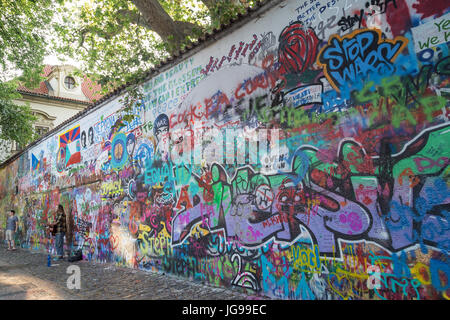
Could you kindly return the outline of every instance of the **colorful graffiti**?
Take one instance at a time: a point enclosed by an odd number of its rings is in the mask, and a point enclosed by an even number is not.
[[[0,207],[3,213],[14,206],[21,222],[17,240],[24,247],[52,252],[55,246],[44,226],[54,218],[55,207],[61,203],[68,214],[67,249],[82,249],[85,259],[165,273],[279,299],[350,299],[405,300],[450,299],[450,206],[449,91],[450,60],[448,44],[449,8],[443,1],[434,7],[424,0],[368,1],[286,1],[286,6],[278,6],[142,84],[143,99],[133,106],[134,121],[126,122],[118,97],[42,140],[0,171]],[[0,228],[5,226],[6,215],[0,214]],[[113,126],[119,120],[125,125],[119,129]]]
[[[319,55],[318,61],[319,61],[327,78],[335,89],[354,83],[362,78],[367,80],[371,74],[387,76],[394,73],[394,61],[408,42],[407,38],[401,37],[397,37],[393,40],[382,39],[381,31],[378,29],[364,29],[355,31],[350,34],[345,35],[341,40],[339,36],[330,38],[328,45],[323,48]]]
[[[59,147],[57,159],[57,167],[58,171],[62,171],[67,168],[74,164],[81,162],[80,130],[80,126],[77,126],[64,133],[59,136]]]

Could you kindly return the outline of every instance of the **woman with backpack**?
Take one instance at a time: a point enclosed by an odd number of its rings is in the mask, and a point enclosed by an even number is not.
[[[56,261],[60,260],[64,258],[64,239],[66,232],[67,228],[66,227],[66,214],[65,214],[63,206],[60,204],[58,207],[56,214],[56,222],[52,224],[49,225],[51,230],[51,233],[55,235],[55,242],[57,255],[58,256],[53,259]]]

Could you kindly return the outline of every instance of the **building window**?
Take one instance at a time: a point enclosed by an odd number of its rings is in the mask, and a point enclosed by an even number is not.
[[[36,134],[40,137],[41,136],[45,135],[49,130],[49,128],[47,127],[40,126],[36,126],[35,129]]]
[[[73,89],[75,86],[75,81],[73,77],[67,76],[64,81],[65,85],[68,89]]]
[[[15,140],[13,143],[13,147],[11,149],[12,152],[17,152],[23,149],[24,146],[23,146],[17,142]]]

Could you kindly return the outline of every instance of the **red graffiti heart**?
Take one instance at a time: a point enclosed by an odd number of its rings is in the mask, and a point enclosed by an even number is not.
[[[280,69],[280,73],[303,73],[307,68],[313,64],[316,58],[319,40],[316,35],[313,29],[304,27],[301,23],[297,22],[290,25],[283,30],[280,35],[280,42],[278,50]]]
[[[117,248],[118,244],[119,241],[118,236],[112,235],[110,237],[110,242],[113,250],[115,250]]]

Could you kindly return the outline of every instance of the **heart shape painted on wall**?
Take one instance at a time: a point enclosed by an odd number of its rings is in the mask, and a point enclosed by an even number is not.
[[[117,248],[119,241],[119,240],[118,236],[114,235],[111,235],[110,238],[110,242],[113,250],[115,250]]]
[[[330,288],[345,300],[347,300],[351,297],[352,285],[351,281],[348,279],[347,275],[341,275],[341,276],[334,273],[330,273],[327,279],[328,284]]]

